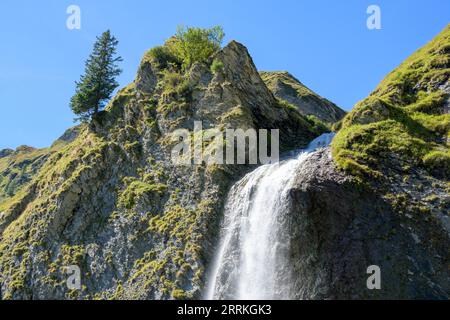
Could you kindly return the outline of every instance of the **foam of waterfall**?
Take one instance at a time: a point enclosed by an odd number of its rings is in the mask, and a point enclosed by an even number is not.
[[[287,194],[293,182],[296,172],[311,152],[319,148],[328,146],[335,134],[330,133],[322,135],[311,142],[306,149],[299,151],[296,157],[278,163],[261,166],[237,182],[231,189],[226,201],[219,245],[209,278],[205,299],[288,299],[292,297],[290,290],[291,272],[287,258],[289,251],[289,236],[285,230],[286,224]]]

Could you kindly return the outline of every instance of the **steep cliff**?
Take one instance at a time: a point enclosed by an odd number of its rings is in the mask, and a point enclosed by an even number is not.
[[[216,240],[217,225],[229,185],[253,167],[246,165],[205,165],[178,166],[171,162],[171,150],[179,141],[174,131],[182,128],[193,130],[195,121],[202,121],[204,129],[219,129],[280,128],[280,150],[286,151],[303,146],[324,130],[295,110],[279,103],[265,85],[255,67],[245,47],[236,42],[232,42],[204,63],[196,63],[183,72],[181,66],[163,59],[152,50],[145,54],[137,74],[136,80],[118,93],[103,112],[97,115],[89,126],[83,126],[74,141],[60,146],[51,152],[46,152],[30,181],[11,197],[4,200],[0,206],[0,289],[2,299],[58,299],[71,298],[162,299],[199,297],[204,285],[205,268]],[[65,266],[76,265],[81,268],[82,290],[69,290],[66,285]],[[220,62],[222,68],[211,70],[212,61]]]

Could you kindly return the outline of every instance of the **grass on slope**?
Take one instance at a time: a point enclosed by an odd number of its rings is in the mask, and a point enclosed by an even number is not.
[[[357,104],[342,122],[342,128],[338,133],[332,145],[333,155],[339,167],[348,171],[353,174],[376,177],[381,175],[384,167],[399,171],[406,171],[413,165],[423,166],[436,176],[449,179],[450,175],[450,147],[449,143],[450,115],[446,109],[448,94],[441,89],[448,85],[450,73],[450,24],[438,36],[425,46],[417,51],[384,79],[369,97]]]

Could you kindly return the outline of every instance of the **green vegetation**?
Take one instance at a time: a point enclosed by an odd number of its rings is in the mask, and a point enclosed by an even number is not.
[[[331,131],[331,127],[329,124],[322,121],[320,119],[313,115],[307,115],[306,117],[307,121],[311,124],[313,128],[312,129],[313,132],[322,132],[320,133]]]
[[[47,148],[37,149],[27,146],[21,146],[6,156],[0,158],[0,212],[2,212],[4,207],[8,207],[8,203],[14,202],[13,197],[25,188],[44,165],[46,161],[65,147],[76,137],[83,126],[76,126],[66,131],[64,135],[53,143],[51,147]]]
[[[74,206],[78,199],[81,191],[79,187],[80,179],[87,176],[92,169],[92,165],[100,161],[107,144],[87,130],[83,130],[74,142],[63,146],[59,143],[55,145],[61,148],[51,154],[30,183],[13,197],[2,203],[1,208],[5,214],[0,224],[13,217],[9,222],[1,226],[5,228],[1,234],[0,249],[0,281],[6,285],[8,289],[4,298],[12,298],[14,292],[24,288],[31,263],[30,251],[39,252],[45,249],[45,233],[52,221],[51,217],[58,209],[61,214],[73,214]],[[81,246],[70,247],[66,246],[58,253],[62,261],[64,257],[77,259],[82,258]],[[58,208],[56,204],[57,201],[71,203],[67,206]],[[42,281],[54,282],[50,277],[44,277]],[[36,197],[35,190],[40,190],[39,197]]]
[[[215,53],[220,50],[224,35],[222,27],[218,26],[208,29],[189,27],[186,28],[179,26],[176,35],[168,39],[164,45],[152,48],[145,54],[143,62],[150,60],[155,62],[160,69],[187,69],[196,62],[206,62]]]
[[[181,64],[180,60],[178,58],[171,50],[168,46],[158,46],[149,50],[144,58],[145,59],[154,60],[160,69],[164,69],[170,66],[180,66]]]
[[[224,71],[224,67],[223,63],[219,60],[218,59],[214,59],[212,63],[210,68],[212,73],[215,74],[222,73]]]
[[[450,114],[444,112],[444,104],[449,96],[441,90],[441,86],[448,82],[450,75],[450,26],[447,26],[439,35],[428,44],[416,52],[385,78],[370,96],[356,105],[352,112],[348,114],[342,122],[341,127],[332,145],[333,155],[339,167],[356,175],[378,177],[382,175],[383,168],[389,168],[402,171],[409,169],[411,165],[418,165],[426,168],[435,175],[449,178],[448,170],[450,166],[449,147]]]
[[[201,246],[204,241],[206,227],[205,222],[212,220],[212,202],[208,200],[202,200],[195,209],[188,209],[176,204],[168,207],[164,212],[154,216],[149,221],[146,233],[154,239],[158,239],[164,243],[164,248],[151,249],[143,254],[141,258],[135,261],[129,283],[137,286],[141,289],[157,288],[164,299],[188,299],[193,298],[193,292],[186,288],[186,284],[191,282],[199,287],[202,280],[204,268],[201,262],[203,260]]]
[[[209,29],[205,29],[192,27],[186,27],[179,26],[175,38],[167,44],[168,46],[174,54],[182,63],[184,70],[196,62],[205,62],[212,55],[220,49],[224,36],[224,31],[219,25]]]
[[[213,73],[220,72],[223,68],[223,63],[216,59],[211,62],[210,59],[214,54],[220,50],[222,41],[224,36],[223,29],[219,26],[207,29],[188,27],[178,27],[177,33],[166,41],[164,45],[155,47],[146,52],[140,65],[151,64],[157,76],[157,83],[156,87],[159,94],[156,100],[152,100],[152,107],[157,113],[161,113],[167,116],[170,113],[178,111],[186,111],[191,101],[192,93],[195,88],[195,84],[191,83],[190,75],[186,71],[196,62],[211,64],[210,68]],[[147,120],[148,125],[154,127],[155,123],[154,118]]]
[[[316,117],[312,115],[307,116],[300,114],[295,106],[286,101],[282,99],[277,99],[277,107],[285,109],[289,113],[291,117],[294,117],[299,124],[304,128],[313,133],[317,136],[323,133],[331,131],[330,126]]]
[[[109,30],[98,37],[94,45],[93,51],[86,62],[85,70],[85,74],[81,76],[80,81],[76,83],[76,93],[71,99],[71,107],[73,112],[78,116],[80,120],[85,121],[89,120],[91,116],[95,115],[105,106],[106,102],[110,99],[113,92],[119,85],[115,79],[122,71],[116,64],[123,59],[120,56],[116,57],[116,49],[118,42],[115,37],[111,35]]]
[[[128,209],[132,209],[141,198],[145,195],[149,195],[156,194],[161,195],[167,190],[167,186],[163,184],[151,184],[144,182],[132,179],[133,180],[121,194],[120,194],[118,202],[120,206]]]
[[[48,157],[54,150],[49,148],[41,149],[33,149],[20,151],[18,147],[17,151],[4,158],[0,158],[0,203],[7,198],[13,196],[24,186],[30,181]]]
[[[163,96],[170,96],[178,98],[188,98],[190,95],[190,88],[189,81],[181,74],[175,71],[163,70],[163,88],[164,86]]]

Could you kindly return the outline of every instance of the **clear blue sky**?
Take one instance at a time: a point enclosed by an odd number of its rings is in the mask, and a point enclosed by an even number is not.
[[[2,0],[0,4],[0,41],[1,45],[0,74],[0,149],[26,144],[38,147],[48,146],[67,128],[73,125],[73,118],[68,103],[74,91],[74,83],[83,71],[84,61],[90,52],[96,35],[109,28],[120,41],[119,51],[124,60],[122,64],[124,71],[119,80],[122,87],[133,80],[140,60],[145,50],[160,44],[173,34],[178,24],[205,27],[222,24],[226,33],[225,43],[234,39],[246,45],[260,70],[288,70],[310,88],[347,110],[370,93],[382,78],[415,50],[429,41],[450,22],[450,1],[446,0],[356,0],[336,1],[328,0],[228,1],[192,0],[188,1],[100,0],[28,0]],[[382,15],[382,30],[367,30],[366,25],[366,9],[371,4],[380,5]],[[66,29],[66,8],[72,4],[80,5],[82,22],[81,30]]]

